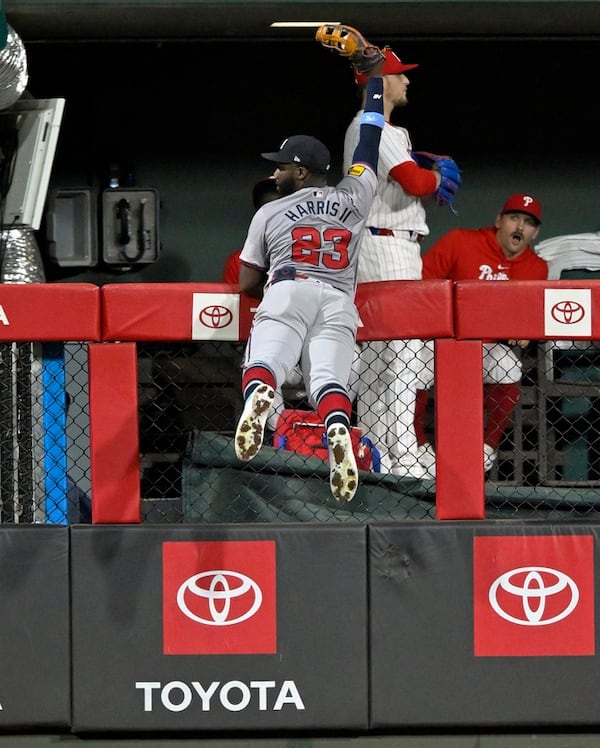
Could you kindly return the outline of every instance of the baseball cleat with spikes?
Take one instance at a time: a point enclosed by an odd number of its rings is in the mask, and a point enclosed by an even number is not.
[[[332,494],[339,503],[352,501],[358,487],[358,472],[349,430],[344,424],[335,424],[328,429],[327,434],[330,469],[330,486]]]
[[[255,457],[262,446],[267,419],[275,394],[273,388],[263,383],[257,387],[247,399],[235,433],[235,452],[239,460],[248,461]]]

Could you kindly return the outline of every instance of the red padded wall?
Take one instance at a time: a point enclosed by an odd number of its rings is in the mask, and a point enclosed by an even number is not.
[[[100,290],[95,284],[81,283],[55,283],[7,284],[0,285],[0,341],[11,341],[100,341]]]

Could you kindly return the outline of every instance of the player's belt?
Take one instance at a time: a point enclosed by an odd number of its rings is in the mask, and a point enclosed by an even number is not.
[[[293,266],[284,266],[274,271],[270,279],[271,285],[284,280],[310,279],[309,275],[297,271],[297,269]]]
[[[398,237],[405,236],[408,240],[416,242],[421,242],[424,236],[416,231],[400,230],[395,230],[384,228],[380,228],[369,226],[367,228],[372,235],[383,236],[394,236]]]
[[[284,266],[274,271],[269,280],[270,285],[286,280],[309,280],[315,283],[329,286],[339,291],[341,289],[327,281],[323,281],[306,274],[298,271],[294,266]]]

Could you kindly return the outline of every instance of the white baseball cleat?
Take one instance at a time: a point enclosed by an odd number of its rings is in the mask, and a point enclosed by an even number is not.
[[[430,479],[435,479],[436,475],[436,458],[434,449],[431,443],[427,442],[418,447],[418,458],[419,462],[423,467],[425,471],[425,478]]]
[[[419,480],[423,479],[427,477],[427,472],[424,466],[419,463],[415,458],[411,458],[408,463],[402,460],[392,466],[391,472],[394,476],[402,478],[409,478]]]
[[[335,424],[328,429],[327,435],[330,470],[330,486],[332,494],[339,503],[352,501],[358,487],[358,470],[348,427],[342,424]]]
[[[491,446],[487,444],[484,444],[484,453],[483,457],[484,469],[484,474],[490,471],[494,465],[497,459],[498,455],[497,451]]]
[[[248,461],[255,457],[262,446],[266,422],[275,396],[274,389],[263,383],[257,387],[247,399],[235,433],[235,450],[237,458],[243,461]]]

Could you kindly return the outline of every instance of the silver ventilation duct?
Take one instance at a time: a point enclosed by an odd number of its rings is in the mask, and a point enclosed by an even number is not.
[[[46,278],[40,253],[33,229],[25,227],[6,229],[0,231],[0,244],[3,248],[0,272],[1,283],[24,283],[45,282]]]
[[[18,283],[45,282],[45,277],[40,252],[33,231],[28,228],[20,227],[0,230],[0,281],[4,283]],[[6,46],[0,52],[0,111],[14,105],[25,91],[28,81],[27,60],[26,53],[21,37],[8,25]]]
[[[26,52],[22,41],[16,32],[8,25],[7,43],[0,53],[0,110],[7,108],[16,102],[24,92],[28,81],[27,63]]]

